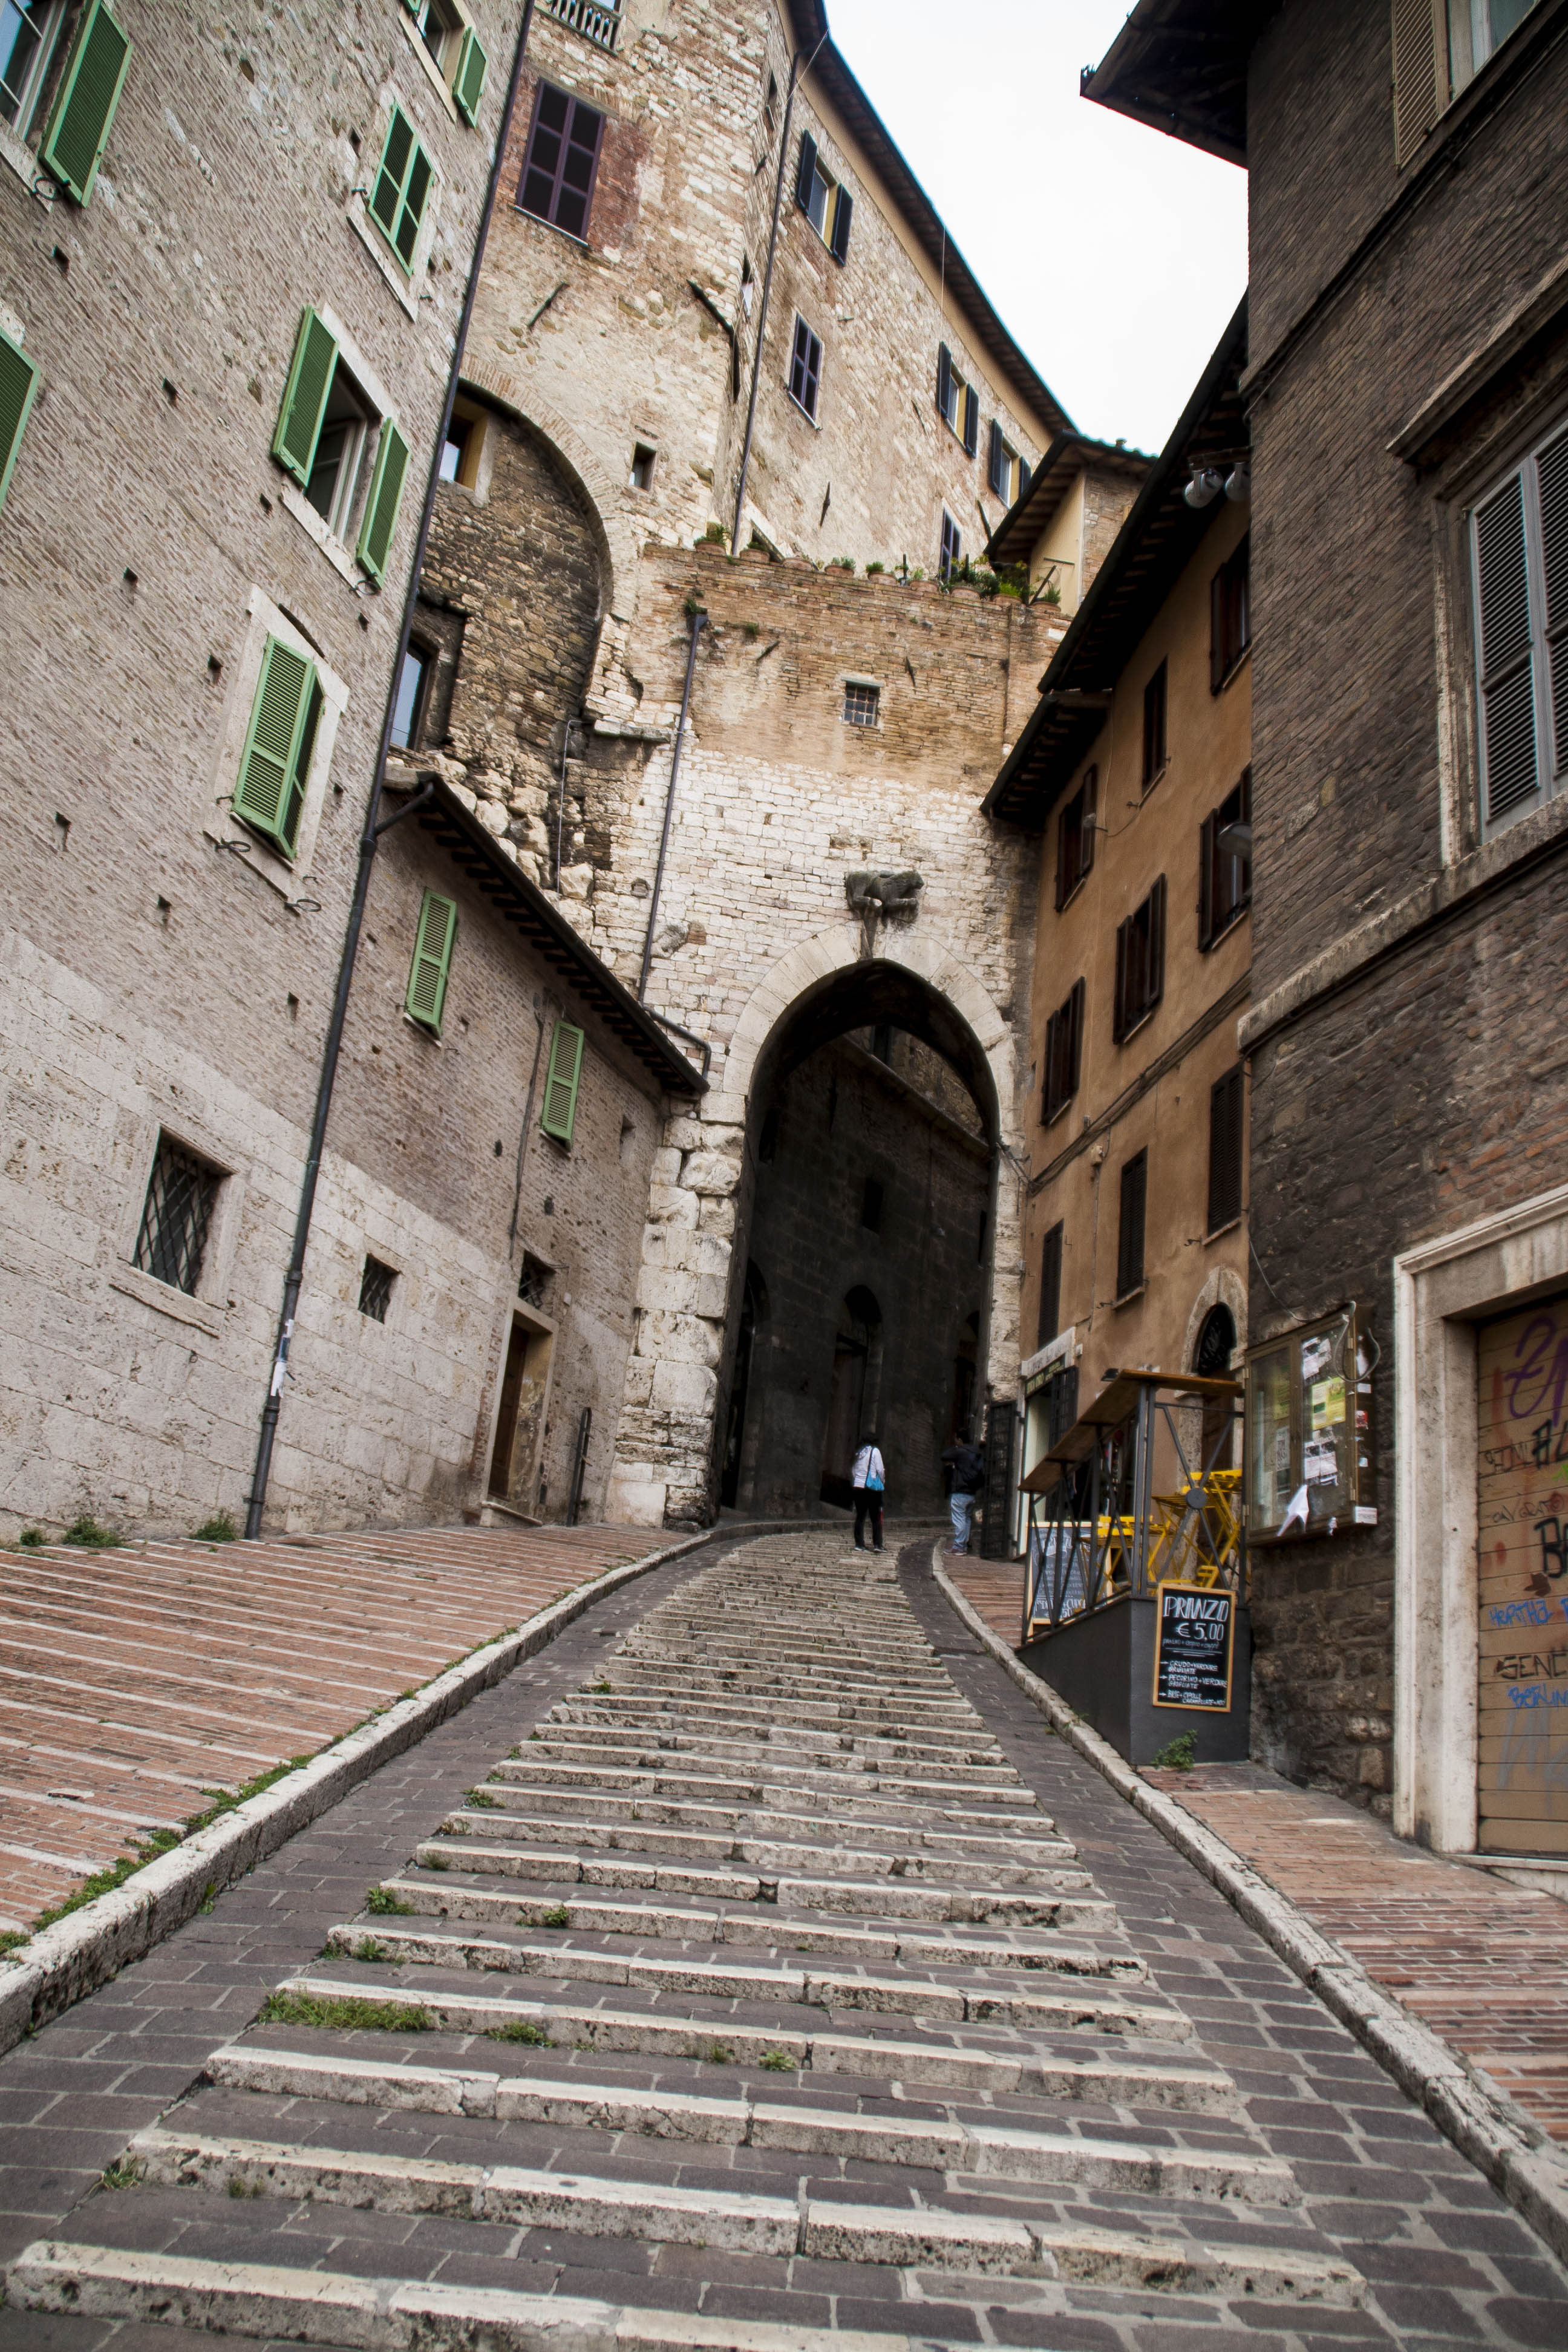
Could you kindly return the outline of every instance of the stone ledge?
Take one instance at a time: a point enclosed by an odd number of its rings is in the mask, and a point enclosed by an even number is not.
[[[1530,2225],[1560,2259],[1568,2260],[1568,2151],[1561,2150],[1508,2095],[1382,1990],[1351,1957],[1318,1932],[1301,1912],[1229,1845],[1163,1792],[1154,1789],[1016,1655],[963,1596],[942,1568],[940,1543],[931,1560],[935,1580],[961,1620],[1058,1733],[1202,1874]]]
[[[211,1892],[228,1885],[340,1801],[384,1764],[409,1748],[550,1642],[601,1597],[712,1538],[713,1530],[702,1530],[592,1579],[509,1633],[447,1669],[413,1697],[397,1703],[128,1878],[124,1883],[33,1937],[23,1957],[0,1968],[0,2053],[104,1984],[194,1916]]]

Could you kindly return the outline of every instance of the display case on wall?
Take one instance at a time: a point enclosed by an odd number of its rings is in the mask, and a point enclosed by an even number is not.
[[[1376,1346],[1352,1306],[1310,1325],[1302,1326],[1247,1351],[1246,1379],[1246,1493],[1249,1538],[1255,1541],[1376,1525],[1372,1435],[1372,1373],[1377,1360]]]

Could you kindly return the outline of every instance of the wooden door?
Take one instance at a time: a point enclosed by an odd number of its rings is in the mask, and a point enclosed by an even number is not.
[[[1568,1298],[1563,1297],[1482,1327],[1479,1336],[1479,1845],[1482,1850],[1543,1854],[1568,1853]]]

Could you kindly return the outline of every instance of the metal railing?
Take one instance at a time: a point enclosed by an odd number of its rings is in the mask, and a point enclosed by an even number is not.
[[[1022,1483],[1031,1495],[1022,1641],[1126,1598],[1149,1598],[1161,1583],[1173,1580],[1232,1591],[1241,1600],[1247,1591],[1247,1549],[1241,1507],[1240,1473],[1230,1465],[1239,1390],[1232,1381],[1147,1373],[1120,1374]],[[1205,1402],[1220,1423],[1204,1458],[1189,1463],[1178,1416]],[[1171,1492],[1155,1493],[1157,1437],[1163,1459],[1175,1465]]]
[[[594,5],[594,0],[542,0],[545,13],[556,21],[577,32],[588,41],[610,52],[616,50],[622,22],[620,8]]]

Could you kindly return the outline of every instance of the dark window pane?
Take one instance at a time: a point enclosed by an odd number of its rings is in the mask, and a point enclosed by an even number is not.
[[[364,1262],[358,1310],[368,1318],[384,1323],[393,1286],[395,1278],[394,1270],[368,1255]]]
[[[139,1269],[190,1295],[195,1295],[220,1177],[209,1165],[165,1136],[160,1139],[133,1259]]]

